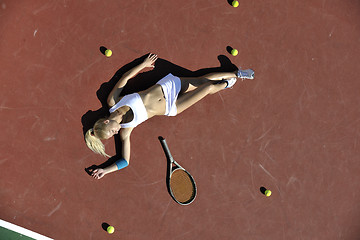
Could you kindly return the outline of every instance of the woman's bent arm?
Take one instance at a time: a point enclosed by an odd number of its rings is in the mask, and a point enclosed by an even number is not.
[[[153,54],[148,54],[150,55],[146,58],[145,58],[144,62],[136,66],[125,73],[124,74],[116,84],[115,86],[110,93],[107,100],[108,106],[111,107],[117,102],[121,92],[129,80],[134,77],[142,70],[147,67],[154,67],[154,65],[153,65],[157,59],[157,55]]]
[[[133,129],[134,128],[124,128],[126,129],[121,129],[120,133],[120,137],[122,141],[122,159],[120,159],[108,167],[107,167],[103,169],[99,168],[100,169],[96,169],[92,172],[92,176],[96,179],[100,179],[106,175],[106,174],[114,172],[123,168],[127,166],[128,166],[130,159],[130,136]],[[118,167],[121,166],[121,168]]]
[[[122,154],[124,159],[129,163],[130,159],[130,134],[128,137],[122,140]]]

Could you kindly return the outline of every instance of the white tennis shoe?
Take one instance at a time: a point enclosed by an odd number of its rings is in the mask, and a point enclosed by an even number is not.
[[[237,78],[232,78],[228,79],[224,79],[224,80],[227,84],[227,87],[226,85],[225,89],[228,88],[232,88],[235,84],[237,80]]]

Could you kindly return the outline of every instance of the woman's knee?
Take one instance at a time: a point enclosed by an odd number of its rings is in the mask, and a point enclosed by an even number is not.
[[[181,93],[183,93],[191,91],[199,87],[200,87],[207,82],[208,82],[208,80],[202,77],[182,77],[181,79],[180,77],[181,83]]]

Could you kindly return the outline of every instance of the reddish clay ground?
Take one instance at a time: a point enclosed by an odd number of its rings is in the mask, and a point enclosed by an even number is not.
[[[29,1],[0,1],[0,15],[1,143],[0,218],[56,239],[120,239],[124,240],[167,239],[228,239],[274,239],[357,239],[360,234],[360,161],[360,98],[359,94],[360,58],[360,4],[358,0],[310,1],[240,1],[239,8],[234,8],[226,1],[127,0],[117,1],[55,1],[33,0]],[[234,88],[208,97],[195,106],[176,117],[156,117],[144,123],[134,130],[132,137],[132,154],[130,166],[99,181],[92,179],[83,169],[107,160],[94,154],[84,144],[83,132],[100,112],[105,95],[113,83],[113,76],[120,68],[120,74],[138,58],[150,52],[158,54],[160,58],[154,71],[141,74],[131,82],[127,92],[150,86],[168,72],[184,76],[193,76],[216,70],[229,70],[235,65],[256,70],[255,80],[236,83]],[[166,188],[166,160],[157,136],[166,138],[175,158],[195,176],[199,195],[190,206],[180,206],[171,199]],[[109,236],[102,228],[103,223],[114,225],[117,231]],[[113,49],[113,56],[107,59],[100,51],[101,45]],[[270,188],[274,194],[268,199],[260,191],[260,187]],[[105,142],[109,153],[115,154],[114,140]],[[239,56],[233,57],[227,51],[228,46],[239,49]]]

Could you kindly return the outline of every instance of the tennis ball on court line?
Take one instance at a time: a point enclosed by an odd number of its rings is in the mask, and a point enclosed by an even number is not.
[[[239,2],[235,0],[232,2],[232,6],[234,7],[238,7],[239,6]]]
[[[264,192],[267,197],[271,196],[272,192],[269,190],[265,190],[265,192]]]
[[[109,226],[107,229],[107,232],[110,234],[114,233],[115,229],[113,226]]]
[[[232,55],[234,56],[238,55],[238,50],[236,49],[232,49],[231,52]]]
[[[108,50],[105,50],[105,54],[108,58],[109,57],[112,55],[112,51],[110,49],[106,49]]]

